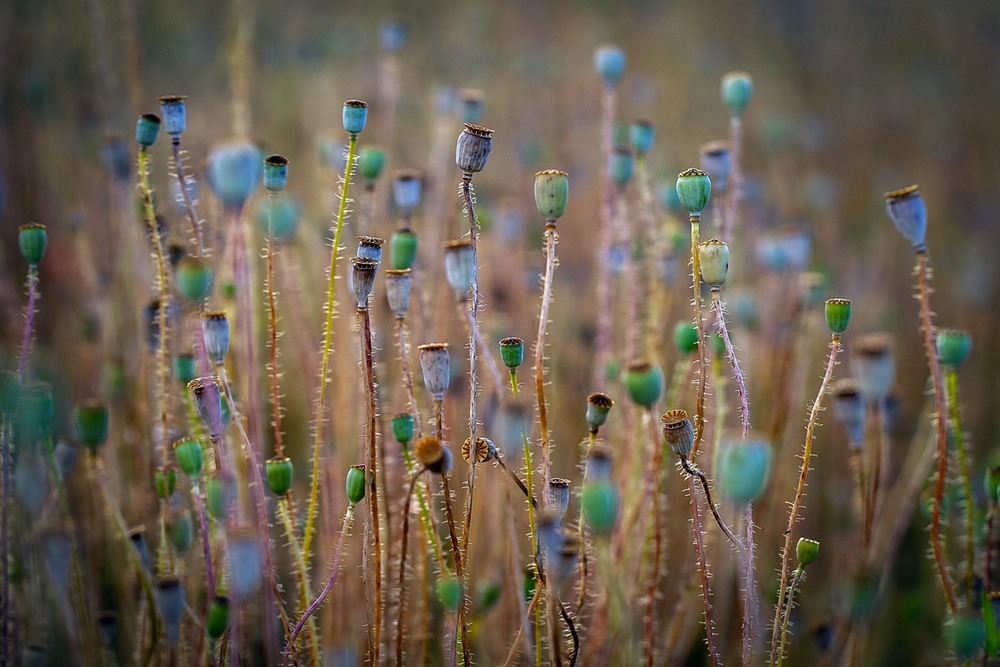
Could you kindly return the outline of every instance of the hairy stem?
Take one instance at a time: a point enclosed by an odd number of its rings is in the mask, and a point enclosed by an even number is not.
[[[427,469],[422,467],[411,479],[405,500],[404,507],[399,569],[397,611],[395,635],[395,656],[397,665],[403,665],[403,647],[405,615],[405,570],[411,501],[416,484],[420,477]]]
[[[308,572],[295,531],[293,519],[291,515],[292,504],[288,493],[287,495],[278,499],[278,511],[294,562],[296,582],[298,586],[298,600],[299,608],[304,610],[312,596],[309,585]],[[315,619],[310,617],[308,621],[307,635],[309,642],[311,664],[319,664],[320,658],[319,639]]]
[[[703,601],[703,619],[706,631],[706,638],[709,655],[712,665],[716,667],[720,664],[717,650],[715,644],[713,623],[711,609],[711,592],[709,583],[708,566],[704,546],[702,521],[698,506],[693,475],[689,473],[688,480],[689,502],[698,563],[699,576]]]
[[[172,137],[172,145],[175,169],[183,204],[189,219],[199,256],[205,256],[206,252],[201,227],[201,222],[197,214],[194,203],[188,193],[187,182],[180,145],[180,134]]]
[[[781,636],[778,651],[778,658],[776,663],[778,667],[782,664],[787,635],[789,620],[794,604],[794,596],[800,582],[804,574],[804,568],[799,565],[794,574],[787,596],[787,602],[781,625]]]
[[[706,343],[702,312],[702,302],[700,286],[700,262],[698,248],[700,240],[700,225],[701,217],[700,213],[691,213],[689,217],[691,238],[691,255],[694,319],[699,342],[697,348],[698,372],[698,378],[695,421],[695,439],[691,455],[692,459],[697,455],[704,435],[705,417],[705,400],[707,388],[707,376],[705,347]]]
[[[544,391],[545,377],[544,359],[546,335],[552,296],[552,286],[558,239],[555,219],[546,220],[545,235],[546,265],[543,280],[543,288],[538,331],[534,351],[534,371],[539,424],[542,449],[542,484],[547,490],[550,480],[550,444],[547,409]],[[545,500],[542,505],[547,506],[549,502]]]
[[[716,314],[718,330],[724,341],[727,356],[733,369],[740,399],[740,416],[742,428],[742,434],[744,438],[748,437],[750,428],[748,398],[744,376],[735,353],[724,317],[724,307],[718,289],[712,289],[712,308]]]
[[[365,428],[367,457],[368,493],[368,500],[372,534],[372,541],[374,565],[374,600],[373,647],[373,665],[379,665],[383,601],[382,582],[382,553],[379,498],[380,490],[377,480],[382,472],[378,462],[377,435],[377,413],[374,374],[371,320],[368,308],[358,309],[359,328],[362,338],[362,361],[365,372],[366,424]]]
[[[651,518],[653,538],[653,556],[647,584],[645,617],[645,650],[647,667],[652,667],[656,660],[656,604],[661,574],[665,576],[666,572],[661,569],[663,542],[661,511],[660,475],[662,463],[663,445],[652,410],[650,408],[647,415],[651,431],[651,441],[652,449],[647,477],[647,485],[646,494],[651,496],[653,509]]]
[[[33,265],[29,267],[27,276],[28,282],[28,298],[25,313],[25,325],[23,335],[18,367],[18,378],[23,383],[27,368],[27,364],[32,344],[34,329],[34,318],[36,311],[36,303],[39,279],[37,266]]]
[[[965,539],[964,550],[965,565],[964,584],[966,595],[970,597],[970,608],[973,592],[974,562],[974,504],[969,474],[969,461],[968,450],[961,424],[960,408],[958,401],[958,377],[954,367],[947,367],[945,374],[947,393],[947,399],[949,407],[951,426],[958,455],[960,481],[963,491],[964,508],[963,506]]]
[[[423,426],[419,411],[419,407],[416,398],[409,362],[409,348],[407,343],[405,322],[404,318],[396,318],[396,324],[397,336],[405,390],[406,390],[409,410],[413,416],[416,429],[416,436],[418,440],[422,437],[422,430]]]

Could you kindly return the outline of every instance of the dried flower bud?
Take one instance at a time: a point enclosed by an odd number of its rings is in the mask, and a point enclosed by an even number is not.
[[[285,188],[287,181],[289,161],[285,156],[278,154],[273,154],[263,159],[263,184],[265,188],[271,192],[278,192]]]
[[[135,549],[140,563],[145,570],[149,571],[149,553],[148,544],[145,537],[145,526],[139,526],[128,531],[128,539],[131,547]]]
[[[465,128],[459,136],[456,147],[456,164],[466,175],[480,172],[485,166],[492,147],[492,138],[493,130],[479,125],[466,123]]]
[[[376,274],[379,263],[377,260],[358,257],[353,257],[351,261],[353,269],[351,282],[356,300],[357,308],[361,310],[367,309],[367,300],[373,288]]]
[[[700,243],[698,248],[699,256],[701,277],[704,283],[713,288],[717,288],[725,283],[728,274],[729,262],[729,248],[726,243],[717,239],[712,239]]]
[[[624,375],[624,383],[631,399],[638,405],[649,408],[653,407],[662,393],[664,382],[662,372],[659,367],[645,360],[637,360],[629,364]]]
[[[681,204],[689,213],[698,214],[707,206],[712,191],[712,183],[708,173],[696,168],[691,168],[679,174],[676,184],[677,193]]]
[[[186,128],[186,119],[185,96],[162,96],[158,98],[160,106],[163,128],[166,133],[176,138],[180,136]]]
[[[462,239],[444,243],[444,255],[447,280],[458,298],[462,299],[466,298],[476,278],[477,271],[475,249],[471,239]]]
[[[755,501],[760,498],[766,488],[769,479],[773,457],[773,449],[769,442],[758,441],[747,441],[743,442],[724,442],[721,446],[718,475],[720,492],[737,503],[747,503]]]
[[[885,194],[887,213],[899,232],[911,243],[916,252],[922,252],[926,250],[925,240],[926,236],[927,217],[926,208],[917,185],[912,185],[905,188],[890,192]]]
[[[831,390],[834,415],[841,424],[846,432],[851,445],[856,448],[860,448],[863,442],[865,415],[865,407],[859,385],[854,379],[846,378],[834,383]]]
[[[590,428],[591,432],[596,433],[600,426],[605,424],[611,409],[614,405],[614,401],[607,394],[601,393],[592,393],[587,397],[586,416],[586,420]]]
[[[607,87],[613,86],[620,80],[623,75],[626,64],[626,53],[620,48],[613,45],[603,45],[596,49],[594,55],[594,66],[597,73]]]
[[[405,269],[390,269],[385,272],[385,286],[387,299],[389,307],[397,318],[403,318],[409,308],[412,288],[412,273],[410,268]]]
[[[344,103],[342,117],[345,131],[352,135],[356,135],[363,131],[366,125],[368,110],[368,106],[366,102],[358,100],[349,100]]]
[[[436,344],[426,344],[418,347],[419,358],[426,388],[436,401],[443,400],[444,394],[450,383],[450,356],[447,343],[438,343]]]
[[[739,71],[733,71],[725,74],[721,82],[721,98],[733,115],[738,116],[742,114],[749,102],[752,94],[752,78],[747,72]]]
[[[674,454],[681,457],[687,457],[693,449],[694,441],[694,429],[685,410],[675,409],[665,412],[661,417],[661,421],[664,439]]]
[[[534,183],[534,195],[536,206],[540,214],[547,220],[554,220],[560,218],[564,213],[567,205],[569,188],[568,183],[568,173],[560,170],[548,169],[536,173]]]

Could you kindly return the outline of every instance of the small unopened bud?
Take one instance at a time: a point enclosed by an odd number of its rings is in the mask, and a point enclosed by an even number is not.
[[[473,454],[470,444],[470,439],[466,438],[461,450],[463,459],[468,463],[481,463],[486,462],[496,457],[496,448],[494,443],[489,439],[481,436],[476,438],[475,455],[475,459],[472,458]]]
[[[885,196],[887,213],[899,232],[911,243],[916,252],[922,252],[926,250],[925,239],[926,235],[927,217],[926,208],[917,185],[912,185],[902,189],[886,193]]]
[[[939,359],[943,365],[953,368],[957,368],[963,364],[970,354],[972,346],[971,334],[967,331],[958,329],[941,329],[937,332],[936,343],[936,348]]]
[[[424,379],[424,383],[427,390],[437,402],[443,399],[444,394],[450,383],[450,356],[447,343],[424,344],[418,347],[419,358]]]
[[[717,239],[713,239],[700,243],[698,248],[701,277],[704,282],[714,289],[725,283],[728,274],[729,262],[729,248],[726,243]]]
[[[645,360],[637,360],[629,364],[624,375],[624,383],[631,399],[638,405],[650,408],[657,402],[663,390],[664,382],[662,372],[659,367]]]
[[[379,262],[373,259],[368,259],[359,257],[355,257],[351,259],[353,269],[352,274],[352,285],[357,306],[359,310],[367,309],[367,300],[372,291]]]
[[[477,272],[475,250],[471,239],[462,239],[444,243],[444,253],[446,276],[449,284],[459,299],[465,299],[475,280]]]
[[[859,385],[855,380],[848,378],[835,382],[832,388],[832,401],[834,414],[846,432],[851,446],[860,448],[863,442],[865,415],[865,407]]]
[[[712,191],[712,184],[708,172],[695,168],[691,168],[679,174],[676,184],[677,193],[681,204],[689,213],[698,214],[707,206]]]
[[[603,426],[606,422],[611,409],[614,405],[614,400],[606,394],[598,392],[590,394],[587,399],[586,412],[586,420],[590,428],[591,432],[596,433],[600,426]]]
[[[661,417],[661,422],[664,438],[673,453],[681,457],[687,457],[693,449],[694,441],[694,429],[685,410],[675,409],[665,412]]]
[[[803,566],[811,564],[817,556],[820,548],[820,542],[805,538],[800,538],[797,543],[796,548],[796,556],[799,563]]]
[[[499,341],[501,360],[508,369],[514,370],[518,368],[523,361],[524,355],[524,344],[522,339],[517,337],[505,337]]]
[[[385,272],[385,283],[386,295],[389,307],[393,312],[396,318],[403,318],[408,310],[412,291],[412,269],[406,269],[390,269]]]
[[[479,125],[466,123],[465,128],[459,136],[456,147],[456,164],[464,173],[469,174],[480,172],[485,166],[492,147],[492,138],[493,130]]]
[[[216,365],[224,363],[224,357],[228,354],[230,343],[230,324],[225,312],[219,311],[207,311],[202,318],[202,325],[205,350],[208,355]]]
[[[366,125],[368,110],[368,106],[366,102],[358,100],[349,100],[344,103],[343,110],[343,124],[345,131],[352,135],[356,135],[363,131]]]
[[[186,117],[185,96],[162,96],[158,98],[162,118],[163,130],[173,137],[178,137],[183,133],[186,128]]]
[[[263,184],[266,189],[272,192],[278,192],[285,188],[287,181],[289,160],[284,156],[279,154],[273,154],[263,159]]]
[[[346,478],[345,486],[348,500],[351,506],[357,505],[365,496],[367,484],[366,481],[366,470],[364,465],[352,465],[349,469]]]
[[[739,71],[734,71],[724,74],[721,83],[721,97],[733,116],[740,116],[748,104],[752,95],[752,78],[747,72]]]
[[[892,386],[895,368],[890,337],[886,334],[869,334],[856,339],[851,350],[851,369],[866,402],[870,404],[879,404],[887,398]]]
[[[534,187],[534,194],[536,206],[540,214],[547,220],[559,219],[564,213],[567,205],[569,188],[567,172],[553,169],[548,170],[540,171],[535,174]]]

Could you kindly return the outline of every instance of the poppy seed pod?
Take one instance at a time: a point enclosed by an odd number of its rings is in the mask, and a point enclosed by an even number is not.
[[[216,377],[199,377],[189,382],[187,386],[193,395],[198,412],[206,426],[211,440],[216,441],[223,436],[225,428],[225,421],[223,417],[222,398],[219,382]]]
[[[140,563],[145,570],[149,571],[149,553],[148,544],[145,537],[145,526],[139,526],[128,531],[128,541],[135,550]]]
[[[288,196],[274,195],[260,200],[256,218],[261,231],[277,243],[287,243],[293,239],[298,228],[301,210],[301,203],[296,199]]]
[[[415,261],[417,252],[418,239],[416,234],[408,228],[404,228],[393,233],[390,240],[390,267],[395,270],[410,269]]]
[[[652,147],[655,135],[653,126],[651,122],[647,120],[635,120],[629,127],[629,144],[638,156],[644,156]]]
[[[698,248],[701,277],[704,283],[713,288],[717,288],[724,284],[727,278],[729,265],[729,245],[717,239],[712,239],[700,243]]]
[[[415,447],[415,456],[418,462],[432,472],[439,474],[447,474],[451,468],[452,459],[450,449],[436,437],[432,436],[425,436],[418,441]]]
[[[440,578],[435,586],[437,598],[444,608],[450,612],[455,612],[458,608],[462,601],[462,582],[456,577],[452,575],[448,575]]]
[[[44,257],[47,246],[47,233],[46,226],[35,222],[31,222],[19,227],[18,242],[20,251],[23,257],[30,267],[37,267]]]
[[[680,203],[690,214],[700,214],[708,204],[712,188],[712,183],[708,173],[696,168],[691,168],[679,173],[675,186]]]
[[[156,582],[154,589],[154,596],[159,614],[164,624],[165,630],[169,644],[173,646],[178,643],[180,623],[187,607],[183,588],[179,579],[173,577],[169,577]]]
[[[261,182],[263,166],[261,151],[252,144],[245,142],[236,142],[221,145],[213,149],[208,158],[208,166],[206,172],[206,180],[213,193],[227,208],[239,210],[257,189]]]
[[[833,410],[835,416],[846,432],[851,446],[855,448],[860,448],[863,442],[865,413],[865,404],[858,384],[854,379],[846,378],[834,383],[831,390]]]
[[[742,114],[749,102],[752,94],[752,79],[749,73],[742,71],[734,71],[726,73],[722,78],[720,90],[721,98],[733,115],[738,116]]]
[[[610,449],[602,444],[598,444],[591,447],[587,455],[585,474],[585,478],[589,482],[609,479],[612,471],[612,459]]]
[[[175,508],[170,510],[166,518],[165,524],[168,540],[175,551],[182,554],[186,552],[190,547],[193,541],[194,535],[194,527],[191,512],[186,509]]]
[[[358,170],[365,182],[367,188],[373,188],[375,182],[381,174],[384,168],[386,159],[385,153],[382,149],[374,147],[366,147],[360,151],[358,162]]]
[[[732,152],[729,144],[724,141],[713,141],[703,145],[700,149],[700,159],[702,169],[712,175],[715,185],[719,191],[726,191],[729,178],[733,168]]]
[[[422,176],[420,171],[412,169],[402,169],[394,172],[392,191],[394,204],[404,218],[408,218],[421,201],[422,187]]]
[[[462,239],[444,243],[444,253],[446,276],[449,283],[459,300],[466,298],[475,280],[477,272],[475,250],[471,239]]]
[[[183,133],[186,128],[186,119],[185,96],[161,96],[159,99],[163,130],[173,137],[177,138]]]
[[[108,435],[110,414],[107,403],[99,401],[87,401],[77,405],[74,411],[74,431],[77,441],[92,451],[96,451],[106,440]]]
[[[621,188],[625,188],[631,180],[634,173],[635,155],[631,148],[624,146],[618,146],[612,150],[607,167],[609,177],[616,187]]]
[[[689,321],[680,321],[675,325],[674,332],[674,342],[681,354],[686,356],[697,350],[698,346],[698,332],[696,326]]]
[[[389,307],[393,312],[396,318],[403,318],[409,308],[412,289],[412,272],[410,268],[404,269],[390,269],[385,272],[385,285],[386,295]]]
[[[164,499],[168,499],[172,497],[176,488],[176,469],[171,466],[158,466],[154,471],[154,486],[157,496]]]
[[[845,331],[849,324],[852,313],[852,301],[841,298],[834,298],[826,301],[825,308],[825,316],[828,327],[832,333],[838,336]]]
[[[886,334],[870,334],[858,338],[851,349],[851,369],[866,402],[870,404],[881,404],[888,396],[893,382],[895,369],[892,351],[891,338]]]
[[[391,419],[391,426],[394,437],[400,444],[406,445],[413,439],[415,432],[415,421],[414,416],[410,413],[400,413]]]
[[[971,353],[972,341],[971,336],[968,331],[957,329],[941,329],[937,332],[936,343],[936,348],[939,359],[943,365],[953,368],[961,366]]]
[[[480,172],[485,166],[492,147],[492,138],[493,130],[479,125],[466,123],[465,128],[459,136],[456,147],[456,164],[466,175]]]
[[[418,347],[419,359],[426,389],[436,401],[442,400],[450,382],[450,356],[447,343],[424,344]]]
[[[509,370],[515,370],[522,364],[524,356],[524,344],[522,339],[517,337],[505,337],[499,341],[500,355],[503,363]]]
[[[719,460],[718,482],[720,490],[724,495],[737,503],[746,503],[755,501],[760,498],[766,488],[769,479],[773,457],[773,450],[770,444],[762,441],[748,441],[744,442],[722,442]]]
[[[481,120],[485,106],[485,94],[479,89],[466,88],[458,91],[456,99],[456,110],[458,118],[464,123],[477,123]]]
[[[560,170],[548,169],[536,173],[534,183],[534,195],[536,206],[540,214],[547,220],[556,220],[564,214],[568,199],[568,173]]]
[[[687,457],[693,448],[694,442],[694,429],[685,410],[675,409],[664,412],[660,419],[664,438],[673,453],[681,457]]]
[[[371,259],[381,263],[382,255],[382,249],[386,239],[372,236],[357,236],[356,239],[358,243],[357,256],[361,258]]]
[[[618,489],[611,480],[596,478],[583,486],[580,499],[585,523],[589,530],[596,535],[607,536],[612,533],[617,523],[620,502]]]
[[[271,192],[278,192],[285,188],[287,181],[289,160],[284,156],[279,154],[273,154],[263,159],[263,184],[265,188]]]
[[[659,367],[645,360],[638,360],[629,364],[624,375],[624,383],[631,399],[638,405],[650,408],[656,403],[662,393],[664,382],[662,372]]]
[[[625,52],[620,48],[614,45],[602,45],[595,50],[594,57],[594,66],[595,70],[606,86],[610,87],[617,83],[623,75],[627,60]]]
[[[363,310],[367,309],[367,300],[372,291],[379,262],[375,260],[357,257],[353,257],[351,261],[353,269],[351,274],[352,278],[351,283],[354,293],[358,310]]]
[[[410,26],[406,21],[400,18],[391,18],[382,22],[379,27],[379,41],[382,49],[389,53],[398,53],[404,48],[410,37]]]
[[[220,477],[211,477],[206,480],[205,485],[205,495],[207,507],[211,516],[217,520],[223,520],[235,500],[235,495],[233,486],[231,482]]]
[[[211,639],[216,640],[220,638],[229,627],[230,609],[229,597],[218,595],[213,597],[205,622],[205,628],[206,632]]]
[[[365,497],[366,489],[366,471],[365,466],[357,464],[349,467],[345,482],[347,497],[351,506],[357,505]]]
[[[146,113],[139,116],[137,122],[135,135],[137,143],[144,148],[147,148],[155,143],[160,131],[162,125],[162,121],[160,117],[153,113]]]
[[[204,259],[193,256],[186,256],[178,262],[174,272],[178,292],[188,303],[198,303],[204,301],[211,293],[214,282],[214,277],[212,268]]]
[[[552,511],[556,513],[560,520],[564,517],[567,511],[571,494],[571,485],[569,480],[564,478],[550,478],[549,485],[547,491],[548,503]]]
[[[183,438],[173,444],[174,454],[181,471],[193,479],[197,478],[202,469],[203,461],[203,451],[200,442],[195,438]]]
[[[363,131],[366,125],[368,110],[368,106],[366,102],[358,100],[349,100],[344,102],[342,118],[345,131],[352,135],[356,135]]]
[[[817,556],[820,548],[820,542],[805,538],[800,538],[797,543],[796,548],[796,556],[799,563],[803,566],[811,564]]]
[[[912,185],[902,189],[885,193],[887,213],[899,232],[911,243],[916,252],[922,252],[926,250],[925,239],[926,235],[927,217],[926,208],[917,185]]]
[[[65,481],[74,470],[79,451],[79,447],[67,440],[61,439],[56,443],[53,452],[53,456],[57,472],[60,480]]]
[[[235,599],[241,601],[248,600],[260,587],[264,578],[264,562],[262,546],[254,531],[249,529],[237,529],[228,535],[230,583],[229,591]]]
[[[202,325],[205,349],[208,355],[216,365],[222,364],[229,350],[230,342],[230,325],[225,312],[219,311],[206,311],[202,318]]]
[[[118,635],[119,625],[118,615],[115,612],[106,610],[99,612],[97,620],[98,629],[104,646],[110,650],[114,650],[115,642]]]
[[[481,436],[476,438],[475,455],[475,460],[472,459],[472,449],[470,445],[470,439],[466,438],[461,450],[463,459],[468,463],[484,463],[496,457],[496,449],[495,444],[489,439]]]
[[[590,394],[587,399],[586,412],[586,420],[590,428],[591,432],[596,433],[600,426],[603,426],[606,422],[611,409],[614,405],[614,401],[606,394],[598,392]]]
[[[265,466],[265,476],[269,488],[276,496],[284,496],[292,487],[294,475],[294,467],[290,458],[286,457],[275,457],[266,461]]]

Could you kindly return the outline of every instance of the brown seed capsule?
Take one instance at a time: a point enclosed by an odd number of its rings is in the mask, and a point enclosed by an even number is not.
[[[694,440],[694,429],[685,410],[676,409],[665,412],[661,417],[661,421],[664,438],[673,453],[682,457],[688,456],[693,448]]]
[[[492,459],[496,456],[496,448],[494,443],[487,438],[481,436],[476,438],[475,455],[475,463],[481,463],[486,462]],[[462,446],[462,457],[468,463],[472,464],[471,455],[470,439],[467,437]]]

